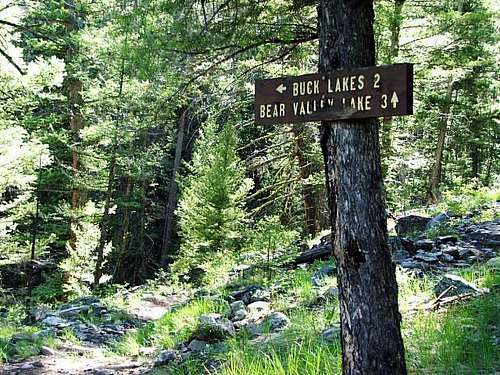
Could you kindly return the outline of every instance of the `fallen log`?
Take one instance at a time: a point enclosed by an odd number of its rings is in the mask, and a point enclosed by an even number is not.
[[[305,251],[298,255],[295,259],[291,261],[288,265],[292,266],[296,266],[299,264],[305,263],[310,264],[317,260],[323,260],[332,259],[333,256],[332,247],[330,244],[322,244],[315,246],[311,249]]]

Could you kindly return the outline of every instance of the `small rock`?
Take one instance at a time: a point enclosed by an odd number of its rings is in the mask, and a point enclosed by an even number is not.
[[[290,319],[284,314],[280,312],[272,312],[266,319],[270,326],[271,331],[277,331],[282,330],[288,326],[290,322]]]
[[[22,370],[31,370],[35,368],[36,367],[32,364],[30,363],[26,363],[24,364],[19,368]]]
[[[188,347],[191,351],[196,352],[204,352],[208,350],[209,348],[209,344],[206,342],[202,340],[194,339],[189,343]]]
[[[441,248],[442,253],[447,254],[451,256],[455,259],[460,259],[460,253],[457,247],[456,246],[442,245]]]
[[[446,253],[442,253],[439,255],[439,259],[445,262],[452,263],[450,262],[454,262],[455,258],[451,255]]]
[[[227,319],[220,316],[220,314],[207,314],[199,317],[199,323],[198,328],[196,332],[196,336],[201,339],[209,341],[223,339],[227,337],[232,336],[235,332],[234,326],[231,321]]]
[[[423,232],[426,228],[427,224],[432,220],[429,218],[416,215],[411,215],[397,219],[397,223],[395,228],[398,236],[403,236],[412,235],[419,232]]]
[[[155,349],[156,348],[150,347],[142,347],[140,348],[139,349],[139,354],[142,356],[150,356],[154,353]]]
[[[246,307],[243,301],[239,300],[235,301],[230,304],[231,310],[233,314],[237,311],[241,310],[245,310],[246,308]]]
[[[397,263],[401,262],[411,257],[410,253],[405,250],[395,250],[397,251],[393,252],[393,260]]]
[[[421,267],[422,267],[420,262],[410,259],[408,260],[406,260],[400,263],[400,265],[402,268],[411,269],[421,269]]]
[[[75,317],[79,316],[81,313],[85,313],[89,311],[90,307],[88,306],[74,306],[76,307],[72,307],[58,311],[58,315],[64,318],[68,318]]]
[[[334,265],[328,264],[323,267],[319,270],[314,273],[311,278],[311,281],[314,286],[319,287],[323,285],[324,283],[324,279],[330,276],[335,276],[336,274],[336,268]]]
[[[46,325],[55,327],[62,328],[70,326],[70,323],[67,321],[58,317],[54,316],[49,316],[42,320],[42,323]]]
[[[496,257],[491,259],[490,259],[485,263],[489,266],[498,270],[500,269],[500,257]]]
[[[328,298],[337,297],[339,296],[339,289],[336,287],[331,287],[327,289],[324,295],[324,296]]]
[[[340,326],[334,326],[324,330],[321,335],[322,335],[323,340],[327,341],[328,342],[333,342],[340,338],[340,333],[341,331]]]
[[[417,252],[417,254],[413,257],[416,259],[425,262],[430,263],[434,263],[438,261],[438,256],[435,254],[431,253]]]
[[[233,321],[239,321],[245,319],[248,315],[248,311],[247,313],[246,309],[239,309],[241,310],[237,310],[233,315]]]
[[[263,316],[268,314],[270,310],[270,303],[268,302],[262,301],[258,301],[252,303],[247,306],[249,312],[252,317]]]
[[[432,250],[434,246],[434,241],[427,239],[423,239],[415,242],[415,246],[417,250],[422,249],[420,250],[428,251],[432,251]]]
[[[176,350],[168,349],[170,350],[163,350],[159,353],[154,362],[155,367],[156,366],[161,366],[166,365],[172,362],[177,360],[179,357],[179,352]]]
[[[452,235],[447,235],[449,236],[441,236],[437,238],[437,241],[441,244],[449,244],[447,243],[456,244],[458,240],[458,238],[457,237]]]
[[[235,300],[242,300],[245,304],[249,304],[256,301],[268,301],[270,298],[270,293],[261,286],[259,285],[251,285],[244,288],[231,293],[231,297]]]
[[[447,290],[447,292],[441,297],[446,297],[455,296],[468,293],[479,293],[483,291],[477,287],[458,276],[450,274],[445,274],[439,281],[434,288],[435,295],[438,296]]]
[[[40,349],[40,354],[46,356],[52,356],[56,354],[56,353],[52,348],[45,346],[41,346]]]
[[[442,212],[432,218],[427,224],[425,229],[427,230],[435,227],[440,224],[445,222],[449,220],[450,218],[446,213]]]

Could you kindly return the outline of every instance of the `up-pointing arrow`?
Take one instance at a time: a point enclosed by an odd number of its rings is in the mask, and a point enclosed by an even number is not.
[[[398,103],[399,103],[399,99],[395,91],[394,91],[392,96],[391,99],[391,103],[394,109],[396,108]]]
[[[281,94],[286,91],[286,87],[282,82],[276,89],[277,92]]]

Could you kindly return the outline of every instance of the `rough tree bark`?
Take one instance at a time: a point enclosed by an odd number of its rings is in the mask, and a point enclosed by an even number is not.
[[[81,161],[80,155],[76,148],[81,143],[80,131],[83,127],[84,123],[81,109],[84,103],[82,96],[83,85],[82,81],[70,72],[65,79],[67,87],[67,94],[69,109],[69,124],[72,136],[73,146],[71,159],[72,171],[74,180],[78,180],[78,175],[81,168]],[[80,21],[76,12],[76,6],[74,0],[69,0],[63,3],[69,14],[69,21],[66,25],[66,30],[69,36],[80,30]],[[85,199],[84,199],[81,188],[73,180],[73,184],[71,195],[71,207],[73,211],[82,207]],[[65,63],[69,65],[75,58],[79,52],[78,46],[70,40],[65,57]],[[70,232],[69,245],[71,249],[76,250],[76,234],[72,228],[78,225],[78,220],[73,217],[70,222]]]
[[[324,157],[331,218],[333,246],[338,272],[343,371],[343,375],[381,375],[406,374],[404,350],[400,328],[401,316],[398,309],[395,267],[392,262],[387,242],[386,213],[383,191],[378,131],[380,123],[376,119],[321,122],[321,144]],[[320,49],[319,72],[324,73],[343,68],[375,65],[375,47],[373,29],[374,12],[372,0],[321,0],[318,9]]]
[[[429,194],[432,201],[437,201],[439,197],[439,189],[442,178],[442,170],[444,149],[446,134],[452,120],[451,113],[450,115],[452,100],[452,96],[455,85],[454,81],[450,78],[448,85],[445,103],[440,115],[440,124],[436,147],[434,155],[434,163],[431,172],[431,177]]]
[[[302,192],[305,216],[305,224],[306,230],[309,235],[314,235],[318,232],[317,205],[314,188],[310,185],[304,185]],[[304,152],[306,146],[304,136],[305,128],[305,124],[295,124],[292,126],[292,130],[295,140],[295,154],[297,158],[300,178],[303,181],[307,180],[312,174],[310,163],[309,164],[305,157]]]
[[[166,266],[168,259],[168,251],[172,244],[172,233],[175,219],[174,215],[177,202],[177,197],[178,189],[176,180],[182,157],[182,153],[184,142],[184,137],[186,125],[186,114],[187,110],[183,110],[179,120],[179,127],[177,135],[175,154],[171,180],[170,183],[167,205],[165,208],[163,237],[161,251],[161,262],[162,266]]]
[[[101,221],[100,230],[101,230],[99,242],[96,253],[97,257],[94,273],[94,277],[93,288],[96,288],[99,284],[102,274],[102,266],[104,259],[104,250],[107,238],[108,238],[108,231],[110,216],[111,197],[112,195],[115,176],[116,159],[115,152],[115,148],[113,148],[112,158],[109,165],[108,182],[103,216]]]

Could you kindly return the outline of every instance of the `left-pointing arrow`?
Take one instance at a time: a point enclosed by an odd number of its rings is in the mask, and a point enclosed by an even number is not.
[[[286,87],[282,82],[276,89],[277,92],[281,94],[286,91]]]

